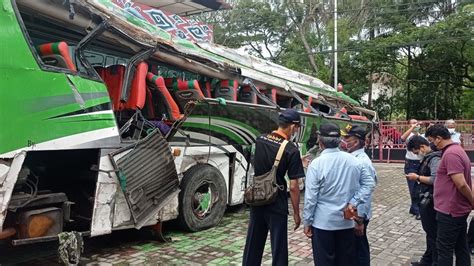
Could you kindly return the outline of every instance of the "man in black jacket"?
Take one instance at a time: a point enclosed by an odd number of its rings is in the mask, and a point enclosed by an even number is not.
[[[426,234],[426,250],[420,261],[412,262],[412,265],[437,265],[436,238],[437,232],[436,211],[434,210],[433,197],[433,184],[436,177],[436,173],[441,157],[441,152],[432,150],[428,141],[423,136],[413,136],[407,144],[407,149],[415,154],[423,156],[418,173],[409,173],[406,175],[407,179],[419,182],[418,183],[417,190],[416,195],[417,193],[422,226]]]
[[[243,259],[243,265],[247,266],[260,265],[268,232],[270,231],[272,254],[272,265],[288,265],[288,232],[287,228],[288,224],[288,207],[287,184],[285,177],[286,173],[290,180],[290,193],[294,216],[295,226],[294,231],[298,228],[301,222],[299,207],[299,184],[298,179],[305,176],[299,150],[294,144],[290,142],[286,146],[278,167],[277,174],[277,184],[284,189],[278,191],[278,195],[273,203],[267,205],[250,208],[250,219]],[[278,129],[270,133],[259,136],[256,140],[254,164],[255,173],[256,177],[270,171],[273,166],[276,156],[281,144],[285,140],[289,140],[300,129],[301,118],[298,112],[293,109],[285,109],[279,116]]]

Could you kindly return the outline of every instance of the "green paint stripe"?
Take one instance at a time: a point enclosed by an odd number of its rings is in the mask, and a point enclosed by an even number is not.
[[[115,117],[114,114],[83,114],[85,115],[81,115],[66,117],[62,117],[54,118],[54,120],[62,122],[71,122],[82,121],[86,119],[92,120],[95,119],[99,119],[115,121]]]
[[[193,128],[197,128],[204,129],[217,132],[223,134],[231,139],[241,145],[246,144],[246,141],[241,138],[241,137],[229,130],[228,129],[212,125],[198,123],[190,122],[184,122],[183,126],[186,127]]]

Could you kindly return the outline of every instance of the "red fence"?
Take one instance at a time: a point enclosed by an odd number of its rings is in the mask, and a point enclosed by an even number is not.
[[[401,136],[409,127],[408,121],[380,121],[378,128],[379,129],[374,131],[374,137],[370,149],[372,152],[373,161],[380,162],[403,162],[404,160],[406,146],[401,140]],[[456,132],[460,133],[463,146],[471,160],[474,164],[474,120],[456,120]],[[431,124],[441,123],[445,124],[445,121],[419,121],[421,126],[420,133],[423,134],[426,130],[427,126]]]

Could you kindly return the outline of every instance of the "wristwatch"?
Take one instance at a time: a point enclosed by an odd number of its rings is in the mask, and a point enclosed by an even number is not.
[[[419,182],[420,182],[420,175],[417,175],[416,181]]]

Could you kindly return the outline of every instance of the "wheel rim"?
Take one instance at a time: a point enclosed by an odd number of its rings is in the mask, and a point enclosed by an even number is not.
[[[202,182],[195,191],[193,195],[192,202],[192,207],[194,215],[199,219],[203,219],[210,215],[212,211],[213,207],[219,198],[219,194],[217,193],[217,189],[215,185],[211,183],[207,182]]]

